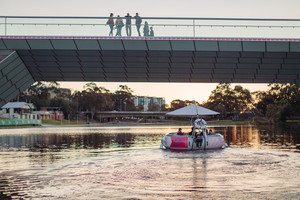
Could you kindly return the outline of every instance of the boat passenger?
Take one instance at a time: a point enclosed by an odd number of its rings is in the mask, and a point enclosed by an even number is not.
[[[210,128],[208,135],[212,135],[213,133],[211,129]]]
[[[183,133],[181,128],[180,127],[177,133],[177,135],[184,135],[186,133]]]
[[[201,132],[197,134],[196,139],[197,148],[198,147],[200,147],[202,143],[203,139],[203,133],[201,130]]]
[[[192,135],[194,131],[195,127],[192,127],[191,130],[191,132],[189,132],[189,135]]]

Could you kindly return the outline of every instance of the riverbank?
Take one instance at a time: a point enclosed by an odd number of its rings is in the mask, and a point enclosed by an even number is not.
[[[77,121],[59,120],[43,120],[42,125],[43,126],[49,126],[53,125],[58,126],[62,125],[63,126],[77,126],[75,125],[82,126],[122,126],[120,125],[129,126],[150,125],[185,125],[187,126],[192,125],[193,122],[189,120],[148,120],[145,122],[139,122],[127,120],[121,121],[122,120],[110,122],[105,122],[103,123],[95,121],[90,121],[89,123]],[[218,120],[216,121],[208,121],[206,122],[210,125],[252,125],[256,123],[253,121],[238,121],[222,120]]]
[[[66,127],[70,126],[71,127],[99,127],[132,126],[153,126],[151,125],[160,126],[191,126],[194,121],[188,120],[158,120],[152,119],[145,121],[141,122],[126,120],[121,120],[110,122],[105,122],[91,121],[87,123],[83,121],[61,120],[43,120],[39,126],[44,127],[57,127],[61,126]],[[269,125],[273,123],[265,119],[256,119],[254,120],[237,121],[225,120],[215,120],[207,121],[208,126],[243,125]],[[14,125],[12,126],[4,126],[0,127],[1,128],[15,128],[34,127],[31,125]],[[290,120],[285,123],[300,123],[300,120]]]

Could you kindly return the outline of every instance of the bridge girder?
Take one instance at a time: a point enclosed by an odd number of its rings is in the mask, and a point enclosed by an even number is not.
[[[59,39],[49,37],[45,39],[31,39],[29,37],[0,38],[0,86],[0,106],[11,100],[35,81],[86,81],[115,82],[169,82],[216,83],[220,82],[237,83],[300,83],[300,43],[292,40],[252,40],[183,38],[163,38],[159,39],[143,38],[137,38],[77,39]]]

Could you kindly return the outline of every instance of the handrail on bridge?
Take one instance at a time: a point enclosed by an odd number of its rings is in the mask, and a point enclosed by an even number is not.
[[[237,20],[256,21],[300,21],[300,19],[285,19],[273,18],[275,19],[269,18],[202,18],[184,17],[140,17],[143,19],[168,19],[172,20],[174,19],[179,20],[177,19],[190,20],[222,20],[220,21],[227,20]],[[106,19],[110,18],[108,16],[104,17],[96,17],[76,16],[0,16],[0,18],[36,18],[55,19]],[[112,17],[113,19],[117,19],[119,17]],[[125,17],[121,17],[119,18],[126,19],[126,17]]]
[[[130,27],[130,34],[128,34],[128,30],[126,26],[126,17],[113,17],[112,20],[122,19],[125,25],[120,34],[127,36],[149,36],[144,32],[149,30],[151,26],[154,30],[155,36],[168,37],[219,37],[246,38],[250,37],[255,38],[290,38],[297,39],[300,35],[300,19],[285,19],[253,18],[198,18],[166,17],[141,17],[142,21],[141,34],[136,29],[134,15],[131,19],[132,23]],[[107,36],[109,28],[107,24],[108,17],[89,17],[67,16],[0,16],[0,36]],[[146,21],[149,23],[149,27],[145,31]]]

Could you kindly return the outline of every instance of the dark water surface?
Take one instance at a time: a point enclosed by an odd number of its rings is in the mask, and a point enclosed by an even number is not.
[[[300,136],[299,125],[272,127],[240,126],[217,126],[209,128],[224,135],[229,148],[221,150],[178,152],[159,149],[161,139],[164,134],[177,130],[178,127],[155,126],[149,127],[61,127],[9,129],[0,129],[0,199],[127,199],[300,199],[300,156],[299,152]],[[184,131],[189,131],[191,127],[183,127]]]

